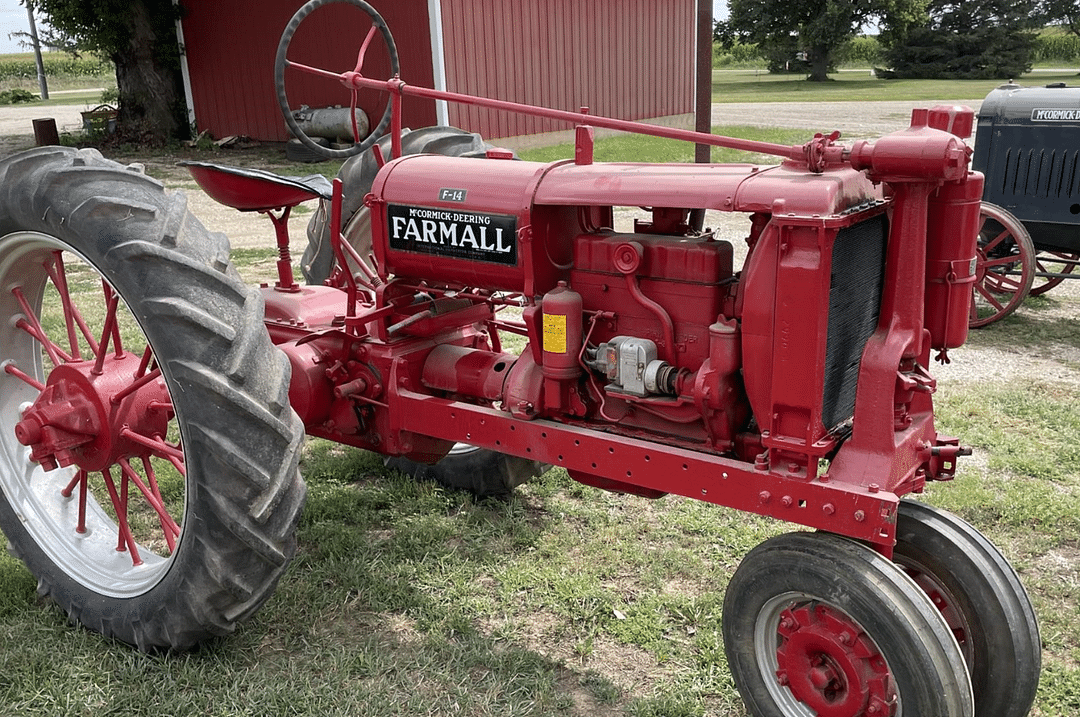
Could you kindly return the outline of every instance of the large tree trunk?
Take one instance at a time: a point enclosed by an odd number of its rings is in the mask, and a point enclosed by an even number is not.
[[[823,82],[828,81],[829,57],[829,53],[827,48],[816,47],[811,49],[809,61],[810,65],[810,74],[807,79],[814,82]]]
[[[139,0],[130,4],[130,40],[126,52],[115,53],[112,57],[115,64],[120,102],[117,130],[126,137],[144,143],[161,144],[186,134],[180,100],[183,95],[181,80],[170,57],[175,56],[177,41],[172,21],[155,22],[144,1]]]

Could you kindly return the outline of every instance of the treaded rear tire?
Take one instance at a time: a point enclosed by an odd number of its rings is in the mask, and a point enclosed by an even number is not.
[[[518,486],[546,471],[550,467],[540,462],[458,443],[448,456],[431,466],[402,458],[391,458],[386,461],[386,465],[420,480],[432,480],[446,487],[470,492],[479,497],[506,497]]]
[[[94,581],[90,570],[64,569],[56,559],[72,526],[58,524],[41,531],[32,522],[51,519],[19,495],[29,492],[28,475],[40,476],[24,454],[10,449],[0,460],[0,523],[13,549],[38,580],[38,592],[53,599],[72,621],[145,650],[189,648],[207,637],[229,633],[268,599],[295,551],[295,530],[305,498],[305,487],[297,467],[303,443],[302,425],[288,403],[289,362],[271,343],[262,321],[263,303],[259,290],[245,285],[229,262],[229,245],[223,234],[209,233],[187,210],[183,194],[166,192],[159,182],[101,157],[98,151],[43,147],[0,161],[0,238],[10,234],[9,245],[32,244],[35,236],[77,254],[111,284],[130,309],[162,369],[182,439],[186,473],[182,528],[178,542],[156,577],[120,596]],[[3,415],[0,427],[10,448],[15,416]],[[0,390],[14,390],[13,377],[0,371]],[[54,535],[55,545],[34,536]],[[19,266],[8,265],[12,277]]]

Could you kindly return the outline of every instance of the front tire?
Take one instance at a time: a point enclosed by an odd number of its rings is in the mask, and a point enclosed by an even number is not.
[[[755,547],[743,560],[728,586],[722,615],[724,643],[731,672],[750,713],[758,717],[812,717],[825,714],[835,717],[971,717],[972,709],[971,685],[957,643],[925,594],[894,564],[864,545],[828,533],[795,533],[778,536]]]
[[[262,323],[262,300],[257,290],[244,285],[228,261],[228,242],[222,234],[209,234],[187,210],[185,199],[142,174],[103,159],[96,151],[43,148],[0,161],[0,313],[0,522],[13,550],[38,580],[38,592],[53,599],[72,621],[145,650],[189,648],[209,636],[227,634],[268,599],[295,550],[295,530],[306,492],[297,468],[303,439],[301,423],[288,404],[289,363],[272,345]]]
[[[927,593],[945,618],[957,639],[970,671],[975,702],[976,717],[1026,717],[1035,699],[1041,666],[1041,643],[1035,614],[1027,594],[1015,572],[998,550],[982,535],[959,517],[925,504],[903,500],[899,507],[894,561]]]

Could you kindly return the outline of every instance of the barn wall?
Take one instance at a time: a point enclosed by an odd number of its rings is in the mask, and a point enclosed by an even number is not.
[[[448,90],[572,111],[587,105],[592,113],[624,119],[643,119],[693,112],[695,1],[686,0],[441,0]],[[449,122],[494,138],[569,129],[570,124],[471,107],[450,104]]]
[[[276,101],[273,79],[273,64],[279,38],[290,18],[302,4],[301,0],[218,0],[182,0],[186,13],[182,21],[198,130],[209,130],[216,138],[240,133],[264,141],[282,141],[289,138]],[[294,39],[288,56],[291,60],[334,71],[353,69],[357,52],[370,25],[363,12],[347,6],[333,5],[319,9],[306,19]],[[399,0],[395,3],[376,1],[375,6],[386,19],[399,49],[402,75],[414,83],[431,86],[433,81],[431,45],[425,0]],[[291,106],[303,104],[315,107],[349,104],[349,93],[336,82],[287,71],[286,86]],[[417,127],[436,123],[433,101],[405,99],[405,125]],[[377,37],[365,65],[365,74],[372,77],[388,77],[389,63],[381,41]],[[374,92],[360,92],[359,102],[376,124],[385,106],[386,95]]]

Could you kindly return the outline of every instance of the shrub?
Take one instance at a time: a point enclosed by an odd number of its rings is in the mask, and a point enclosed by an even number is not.
[[[38,97],[29,91],[24,89],[17,89],[13,89],[0,91],[0,105],[7,105],[25,103],[30,103],[38,101]]]

